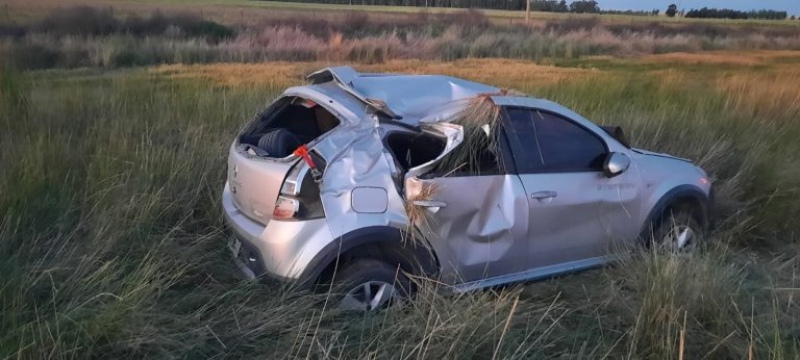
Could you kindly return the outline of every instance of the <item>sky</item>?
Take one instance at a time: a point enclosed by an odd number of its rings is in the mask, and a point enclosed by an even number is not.
[[[739,10],[768,9],[779,10],[784,10],[791,14],[800,15],[800,0],[597,0],[601,9],[618,9],[623,10],[627,9],[638,10],[666,9],[669,4],[673,2],[679,6],[679,9],[686,9],[707,7],[712,8],[729,8]]]

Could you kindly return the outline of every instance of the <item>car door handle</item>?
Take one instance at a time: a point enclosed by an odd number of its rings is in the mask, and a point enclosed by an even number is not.
[[[424,208],[431,213],[435,214],[448,205],[446,202],[433,200],[414,200],[413,203],[415,206],[419,206]]]
[[[447,206],[447,203],[442,201],[430,200],[414,200],[413,203],[414,205],[422,207],[437,207],[441,208]]]
[[[557,192],[553,191],[540,191],[531,194],[531,198],[534,199],[540,200],[553,198],[557,196]]]

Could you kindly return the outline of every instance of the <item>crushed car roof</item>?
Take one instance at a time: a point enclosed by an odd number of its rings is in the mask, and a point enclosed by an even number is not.
[[[340,86],[343,90],[355,97],[373,109],[395,119],[410,123],[415,123],[426,116],[449,107],[457,107],[457,101],[472,98],[480,94],[499,93],[501,89],[487,85],[448,76],[438,75],[379,74],[367,73],[360,73],[349,66],[327,68],[316,72],[308,76],[314,85],[333,82]]]

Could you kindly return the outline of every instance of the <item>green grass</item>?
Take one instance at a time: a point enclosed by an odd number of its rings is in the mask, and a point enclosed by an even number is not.
[[[611,71],[547,84],[517,84],[513,78],[496,78],[495,83],[559,101],[600,122],[624,125],[636,145],[692,158],[709,170],[720,185],[721,229],[706,250],[691,257],[641,251],[617,266],[528,285],[451,296],[425,285],[416,302],[371,315],[341,314],[326,304],[326,295],[299,292],[274,283],[241,281],[226,250],[219,198],[224,178],[226,149],[236,132],[286,85],[300,80],[282,78],[265,85],[221,86],[207,80],[173,78],[144,69],[121,71],[78,70],[19,73],[3,71],[0,83],[0,255],[0,358],[176,357],[321,358],[679,358],[744,359],[751,350],[757,359],[790,359],[799,357],[797,291],[800,248],[796,245],[800,150],[799,102],[767,92],[783,82],[790,88],[797,74],[791,70],[738,69],[750,79],[746,91],[723,87],[716,81],[737,75],[722,69],[699,76],[678,71],[679,80],[620,66]]]

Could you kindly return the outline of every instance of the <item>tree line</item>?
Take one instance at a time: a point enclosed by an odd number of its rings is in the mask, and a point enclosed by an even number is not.
[[[685,13],[685,18],[709,18],[732,19],[751,19],[774,20],[783,20],[787,19],[788,15],[787,11],[767,10],[740,11],[731,9],[725,9],[707,8],[705,7],[700,9],[692,9]]]
[[[315,3],[349,5],[376,5],[399,6],[426,7],[471,8],[477,8],[507,10],[526,10],[526,0],[280,0],[307,3]],[[657,10],[653,11],[622,11],[602,10],[596,0],[579,0],[568,2],[564,0],[531,0],[531,11],[570,13],[604,13],[646,15],[658,14]]]
[[[348,5],[375,5],[398,6],[425,7],[472,8],[507,10],[526,10],[526,0],[277,0],[307,3],[314,3]],[[649,16],[660,15],[660,10],[656,9],[649,11],[619,10],[602,10],[596,0],[577,0],[569,2],[565,0],[531,0],[531,10],[542,12],[571,13],[614,14]],[[668,16],[673,17],[679,15],[689,18],[711,18],[779,20],[788,19],[787,11],[767,10],[740,11],[729,9],[703,8],[680,12],[675,4],[671,4],[664,13]]]

